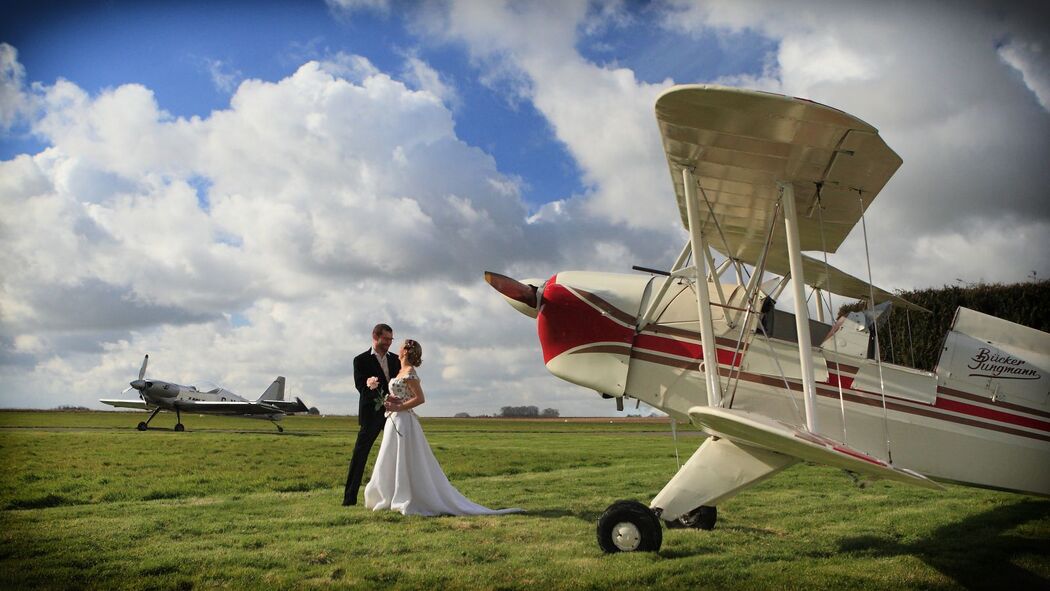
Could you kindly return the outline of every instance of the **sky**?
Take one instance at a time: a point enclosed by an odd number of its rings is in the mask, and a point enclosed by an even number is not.
[[[118,397],[149,352],[149,377],[184,383],[209,380],[254,400],[277,375],[286,375],[289,393],[330,414],[357,412],[350,359],[368,348],[373,324],[390,322],[397,340],[411,337],[423,343],[424,416],[495,413],[503,406],[533,405],[571,415],[615,415],[611,401],[552,377],[544,368],[533,321],[513,311],[482,279],[483,270],[541,279],[570,268],[628,273],[632,264],[666,269],[685,243],[653,113],[654,98],[675,83],[714,83],[783,93],[831,105],[873,124],[905,162],[867,212],[873,282],[890,290],[1050,277],[1050,23],[1037,3],[804,1],[512,2],[495,1],[139,2],[86,0],[78,2],[7,2],[0,16],[0,407],[45,408],[71,404],[103,409],[97,399]],[[858,227],[829,262],[857,276],[866,277],[864,238]]]

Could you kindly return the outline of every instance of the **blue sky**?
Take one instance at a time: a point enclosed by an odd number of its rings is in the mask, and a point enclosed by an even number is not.
[[[806,97],[845,110],[873,124],[906,162],[869,211],[874,283],[894,289],[1050,275],[1050,208],[1044,195],[1050,180],[1050,38],[1043,13],[1024,4],[958,4],[740,0],[562,1],[555,2],[330,0],[326,2],[7,2],[0,23],[0,251],[0,406],[92,405],[120,391],[148,351],[153,371],[175,381],[204,377],[240,392],[261,391],[278,373],[288,376],[290,388],[331,413],[354,409],[347,361],[368,343],[368,328],[381,319],[427,345],[431,413],[491,412],[504,405],[534,404],[577,415],[612,412],[590,393],[550,377],[538,357],[533,327],[505,306],[480,279],[483,269],[541,278],[569,268],[627,272],[632,264],[665,268],[682,246],[682,233],[652,112],[654,97],[674,83],[719,83]],[[851,234],[831,263],[858,276],[866,275],[863,240]],[[56,384],[87,383],[74,394]]]

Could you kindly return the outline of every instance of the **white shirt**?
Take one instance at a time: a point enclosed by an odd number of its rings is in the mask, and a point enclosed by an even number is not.
[[[370,352],[377,357],[380,366],[388,382],[390,378],[387,355],[378,353],[373,347]]]

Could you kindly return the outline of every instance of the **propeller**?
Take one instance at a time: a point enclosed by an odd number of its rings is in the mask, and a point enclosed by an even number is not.
[[[531,308],[536,308],[538,301],[538,287],[531,285],[527,285],[509,277],[497,273],[486,271],[484,276],[486,282],[503,295],[511,299],[526,305]]]
[[[148,403],[144,393],[146,389],[152,386],[152,383],[144,380],[144,377],[148,363],[148,354],[146,354],[143,361],[138,374],[138,378],[130,383],[130,389],[132,388],[138,391],[140,399]]]

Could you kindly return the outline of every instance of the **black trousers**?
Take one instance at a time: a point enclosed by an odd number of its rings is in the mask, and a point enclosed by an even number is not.
[[[369,423],[361,425],[358,434],[348,472],[344,493],[344,504],[355,504],[357,499],[368,457],[376,439],[381,432],[384,423],[377,421],[369,421]]]

